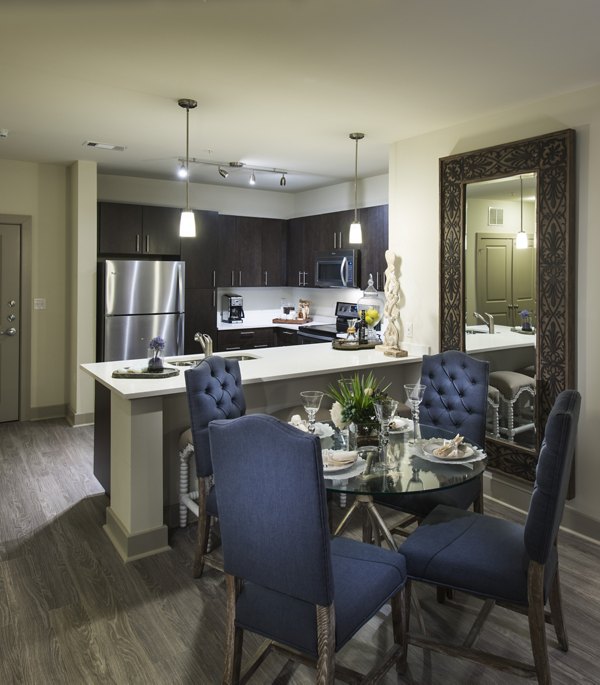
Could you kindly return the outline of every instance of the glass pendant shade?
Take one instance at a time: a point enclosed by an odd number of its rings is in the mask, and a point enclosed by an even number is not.
[[[521,230],[516,234],[516,238],[515,245],[516,249],[526,249],[528,246],[528,237],[527,233]]]
[[[190,210],[185,210],[181,212],[180,222],[180,226],[179,233],[180,237],[196,237],[196,232],[195,219],[194,212]]]
[[[355,220],[350,226],[349,237],[349,244],[362,244],[362,231],[361,224]]]

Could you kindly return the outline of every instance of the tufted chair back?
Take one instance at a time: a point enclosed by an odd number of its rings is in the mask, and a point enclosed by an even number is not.
[[[420,423],[439,427],[446,430],[460,432],[468,441],[480,446],[484,446],[486,421],[489,368],[489,363],[472,357],[461,351],[452,350],[433,355],[423,355],[421,382],[426,386],[423,402],[420,407]]]
[[[243,392],[240,369],[238,361],[211,355],[195,367],[185,372],[185,378],[196,464],[197,475],[204,478],[213,474],[208,432],[208,425],[211,420],[236,418],[245,414],[246,404]]]

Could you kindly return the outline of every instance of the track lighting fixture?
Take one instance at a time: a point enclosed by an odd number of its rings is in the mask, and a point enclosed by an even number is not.
[[[362,230],[361,225],[358,219],[357,200],[358,168],[358,141],[364,138],[364,133],[357,132],[349,134],[350,139],[355,140],[355,163],[354,186],[354,220],[350,227],[349,236],[349,243],[354,244],[362,244]]]
[[[185,166],[186,174],[186,209],[181,213],[180,224],[180,237],[196,237],[195,219],[193,211],[190,210],[189,201],[189,110],[197,107],[197,101],[186,98],[178,99],[178,105],[186,110],[186,162]]]
[[[279,184],[282,188],[287,186],[287,178],[288,170],[279,168],[275,168],[256,166],[248,167],[244,162],[236,161],[230,161],[228,162],[209,159],[189,158],[179,159],[180,165],[177,173],[181,178],[185,178],[186,168],[189,172],[189,164],[198,164],[216,167],[219,175],[223,180],[227,180],[233,172],[233,178],[235,178],[236,172],[242,170],[246,170],[250,172],[250,176],[248,181],[251,186],[257,185],[257,174],[276,174],[279,179]]]
[[[229,175],[229,174],[225,169],[224,170],[220,164],[218,167],[218,172],[220,176],[224,179],[227,179]]]

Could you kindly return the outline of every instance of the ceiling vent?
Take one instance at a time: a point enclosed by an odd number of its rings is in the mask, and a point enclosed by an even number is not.
[[[83,146],[91,148],[106,150],[119,151],[123,152],[126,148],[126,146],[117,145],[105,143],[94,141],[84,141]]]

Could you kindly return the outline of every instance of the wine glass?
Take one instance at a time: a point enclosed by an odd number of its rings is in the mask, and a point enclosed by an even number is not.
[[[320,391],[304,391],[300,393],[304,408],[308,416],[309,421],[308,426],[308,430],[311,434],[315,432],[315,418],[316,414],[319,409],[324,393]]]
[[[395,415],[398,405],[398,401],[390,398],[386,398],[375,402],[373,404],[377,418],[380,423],[380,445],[382,458],[381,461],[385,463],[387,451],[387,446],[389,442],[389,428],[390,422]]]
[[[418,383],[416,384],[405,384],[404,386],[408,402],[411,408],[413,423],[413,439],[415,443],[420,436],[419,421],[419,406],[422,402],[426,386]]]

